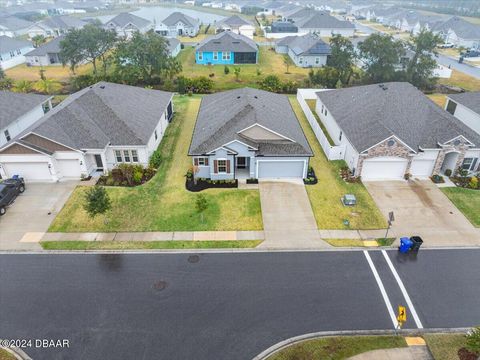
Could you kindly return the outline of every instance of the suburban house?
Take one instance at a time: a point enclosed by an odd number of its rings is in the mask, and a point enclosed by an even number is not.
[[[219,22],[215,25],[217,33],[225,31],[231,31],[241,35],[243,35],[251,39],[253,39],[255,28],[253,24],[237,15],[236,14]]]
[[[63,35],[52,39],[52,40],[25,54],[26,62],[29,66],[40,66],[63,65],[60,57],[60,42],[64,39]]]
[[[25,94],[6,91],[0,91],[0,147],[5,144],[27,128],[34,124],[38,120],[50,109],[52,108],[51,101],[52,97],[48,96],[33,94]]]
[[[34,49],[33,45],[29,41],[18,40],[4,35],[0,37],[0,67],[5,70],[23,63],[25,62],[25,54]]]
[[[343,147],[343,158],[355,176],[361,176],[363,180],[402,180],[407,174],[419,178],[426,178],[434,174],[442,174],[448,169],[455,171],[460,167],[477,172],[480,153],[480,136],[456,118],[435,104],[411,84],[404,82],[396,82],[317,92],[316,111],[335,145]]]
[[[172,57],[176,57],[180,51],[181,49],[181,41],[176,38],[167,38],[168,46],[168,51],[170,56]]]
[[[100,82],[70,96],[31,126],[19,134],[0,149],[0,169],[2,177],[9,177],[16,174],[22,176],[28,181],[56,181],[68,179],[77,179],[99,172],[105,172],[123,163],[132,163],[147,165],[150,157],[161,141],[173,114],[172,93],[104,82]]]
[[[8,16],[6,17],[0,17],[0,36],[4,35],[11,37],[16,37],[24,35],[27,33],[28,29],[33,23],[13,16]]]
[[[69,29],[79,29],[84,27],[88,23],[78,18],[69,16],[55,16],[43,20],[36,23],[31,26],[28,30],[28,35],[30,39],[37,35],[41,35],[45,37],[56,37],[66,33]]]
[[[325,12],[312,11],[309,15],[297,19],[293,22],[297,27],[299,33],[315,33],[322,37],[329,37],[338,34],[347,37],[354,37],[355,27],[351,22],[340,20],[333,16],[332,16]]]
[[[459,17],[455,16],[437,25],[432,28],[432,31],[442,36],[446,44],[447,43],[453,43],[456,47],[476,48],[480,48],[480,26],[471,23]]]
[[[197,64],[211,65],[220,64],[224,65],[233,64],[254,64],[258,62],[258,46],[253,40],[245,36],[237,34],[233,32],[226,31],[207,38],[197,45],[196,50],[195,59]]]
[[[270,33],[281,34],[283,33],[287,34],[296,33],[298,32],[298,27],[294,24],[290,22],[286,21],[277,21],[272,23],[270,27]],[[271,35],[267,33],[266,35]]]
[[[219,180],[225,179],[266,178],[294,178],[301,179],[306,177],[310,158],[313,154],[296,116],[292,109],[287,96],[250,88],[242,88],[204,96],[202,99],[189,151],[196,178],[207,178]]]
[[[447,97],[447,102],[444,109],[457,118],[477,133],[480,134],[480,92],[465,92],[467,93],[455,94],[449,94]]]
[[[289,36],[279,40],[276,43],[275,50],[277,53],[288,54],[296,66],[303,67],[321,67],[326,65],[327,59],[331,52],[331,47],[314,34],[310,34],[310,33],[302,36]]]
[[[145,19],[130,13],[123,12],[117,15],[103,25],[107,29],[114,30],[118,36],[124,37],[128,39],[137,31],[141,33],[144,33],[153,28],[153,23]]]
[[[195,19],[180,12],[173,12],[158,25],[155,30],[158,33],[164,36],[170,37],[183,36],[188,36],[193,37],[197,35],[199,31],[200,25],[199,20]]]
[[[308,8],[295,8],[290,11],[286,12],[282,15],[282,20],[285,21],[293,22],[297,19],[311,15],[313,13],[312,9]]]

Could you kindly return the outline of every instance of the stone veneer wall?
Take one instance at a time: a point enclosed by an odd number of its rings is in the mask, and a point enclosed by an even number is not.
[[[433,174],[435,175],[440,173],[445,157],[448,153],[455,152],[459,153],[455,167],[451,170],[454,172],[461,166],[465,157],[466,152],[468,148],[464,140],[461,138],[459,145],[453,145],[444,147],[439,153],[434,167]]]

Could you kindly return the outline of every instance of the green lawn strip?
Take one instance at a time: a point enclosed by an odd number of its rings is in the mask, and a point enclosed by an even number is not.
[[[395,242],[396,238],[377,238],[376,240],[379,246],[390,246]]]
[[[310,164],[314,169],[319,182],[315,185],[308,185],[306,188],[319,229],[378,229],[387,227],[386,221],[378,209],[372,198],[362,183],[347,183],[341,178],[339,174],[341,167],[346,165],[344,161],[328,161],[305,116],[295,96],[290,96],[290,100],[293,108],[303,128],[305,134],[314,153],[314,157],[310,158]],[[357,205],[354,207],[345,207],[341,201],[341,197],[346,194],[354,194],[357,199]],[[348,218],[350,226],[345,225],[342,221]]]
[[[363,240],[359,239],[340,239],[336,238],[338,239],[322,239],[331,245],[335,247],[365,247]],[[395,240],[395,238],[378,238],[372,240],[376,241],[379,246],[391,246]]]
[[[309,107],[317,121],[330,144],[332,146],[336,145],[335,144],[332,139],[323,123],[318,115],[316,111],[316,100],[314,99],[313,99],[306,100],[306,101]]]
[[[0,360],[16,360],[16,357],[7,351],[7,350],[0,348]]]
[[[427,345],[435,360],[458,360],[458,350],[466,346],[466,341],[465,334],[426,334],[422,336],[425,340]]]
[[[221,189],[211,189],[203,191],[208,203],[208,207],[204,214],[203,222],[195,209],[195,201],[197,194],[189,192],[185,189],[185,173],[192,164],[187,154],[201,98],[197,96],[174,96],[175,118],[169,126],[159,147],[162,161],[157,173],[149,182],[144,185],[132,188],[114,187],[106,187],[112,203],[112,209],[106,214],[106,221],[103,215],[91,219],[83,209],[84,195],[87,187],[80,186],[75,189],[70,198],[50,226],[49,232],[64,232],[161,231],[204,231],[227,230],[259,230],[263,229],[260,204],[259,192],[255,190]]]
[[[178,241],[173,241],[89,241],[46,241],[40,243],[44,250],[110,250],[133,249],[143,249],[147,250],[152,249],[215,249],[238,248],[256,248],[263,240],[247,240],[233,241],[229,240],[207,241]]]
[[[404,337],[398,336],[347,336],[345,337],[326,337],[307,341],[293,345],[269,357],[268,360],[282,360],[305,359],[323,359],[336,360],[345,359],[349,357],[369,351],[380,349],[397,348],[407,347]]]
[[[475,227],[480,227],[480,190],[475,190],[456,187],[448,187],[446,188],[440,188],[443,192],[453,203],[467,218]]]

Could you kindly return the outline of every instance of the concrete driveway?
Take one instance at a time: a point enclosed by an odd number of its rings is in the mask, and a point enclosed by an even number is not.
[[[419,235],[423,238],[425,246],[455,246],[460,245],[465,246],[480,245],[480,229],[475,228],[442,192],[437,186],[430,181],[413,180],[406,182],[401,181],[383,182],[365,182],[366,186],[382,213],[387,217],[390,211],[394,211],[395,217],[392,229],[397,237]]]
[[[56,215],[61,209],[78,183],[77,181],[67,181],[58,183],[31,183],[26,185],[26,191],[18,197],[14,203],[8,208],[6,214],[0,218],[0,250],[31,250],[40,249],[38,241],[42,234],[46,231]]]
[[[309,199],[302,181],[260,181],[259,185],[262,214],[265,236],[265,241],[258,247],[269,248],[281,248],[285,249],[292,248],[296,249],[303,248],[311,248],[328,247],[328,244],[321,240]]]

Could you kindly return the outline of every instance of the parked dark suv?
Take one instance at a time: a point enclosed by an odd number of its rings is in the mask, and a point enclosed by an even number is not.
[[[6,214],[6,208],[14,202],[17,196],[25,191],[25,184],[23,178],[11,178],[0,182],[0,216]]]

